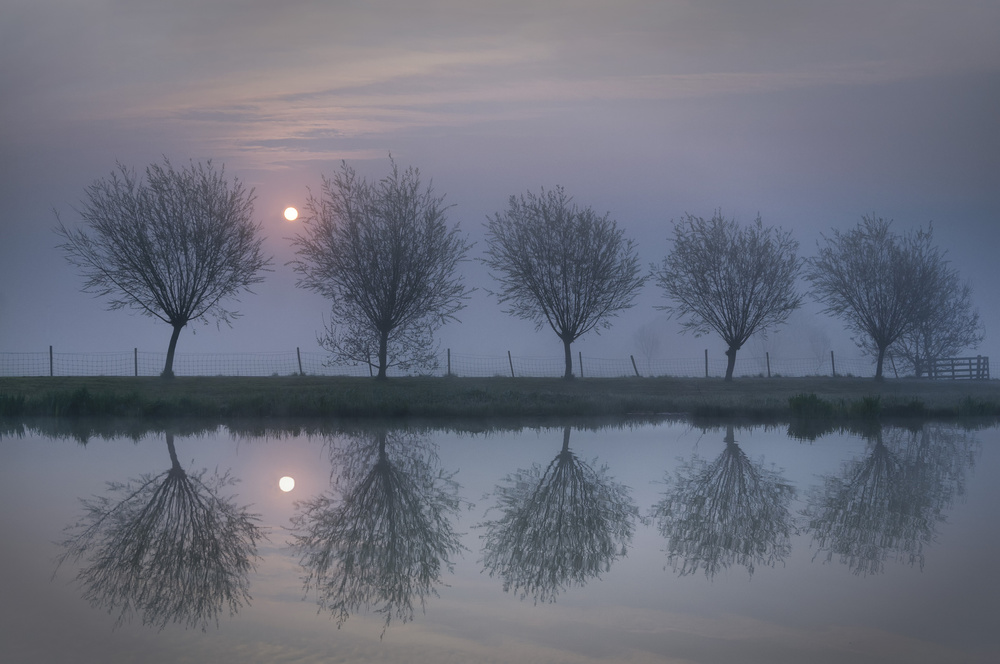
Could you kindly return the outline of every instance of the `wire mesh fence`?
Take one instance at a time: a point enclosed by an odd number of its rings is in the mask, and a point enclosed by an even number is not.
[[[366,364],[348,365],[332,363],[329,354],[322,352],[306,352],[295,350],[275,352],[215,353],[176,353],[172,371],[179,376],[271,376],[278,375],[371,376],[375,371]],[[158,376],[165,365],[166,353],[133,350],[120,352],[90,353],[62,353],[51,349],[47,352],[0,352],[0,377],[45,376]],[[419,375],[479,377],[561,377],[565,370],[565,360],[561,357],[459,354],[446,350],[440,355],[436,369],[419,371],[390,367],[389,376]],[[704,356],[672,359],[627,357],[613,358],[590,357],[579,353],[573,357],[573,374],[582,377],[723,377],[726,370],[726,357],[712,357],[706,352]],[[783,358],[770,356],[737,356],[734,376],[847,376],[870,377],[874,375],[874,362],[869,358],[836,358],[831,353],[821,358]],[[884,371],[887,376],[901,376],[888,361]]]

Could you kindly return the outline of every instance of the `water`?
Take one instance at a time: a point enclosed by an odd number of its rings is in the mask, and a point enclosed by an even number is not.
[[[1000,576],[997,572],[1000,430],[970,431],[938,423],[911,430],[826,433],[811,441],[790,438],[786,430],[664,423],[621,428],[546,428],[483,434],[369,429],[361,432],[236,434],[226,430],[87,439],[33,433],[0,439],[0,533],[0,662],[593,662],[1000,662]],[[288,494],[277,487],[282,475],[296,479]]]

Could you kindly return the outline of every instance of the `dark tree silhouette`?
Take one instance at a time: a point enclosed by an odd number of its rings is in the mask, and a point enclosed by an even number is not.
[[[166,160],[146,167],[144,182],[133,171],[119,164],[119,171],[88,186],[81,214],[87,230],[70,230],[60,221],[56,231],[65,241],[60,245],[70,263],[78,267],[86,279],[84,291],[110,297],[109,309],[132,308],[170,324],[173,329],[162,376],[172,377],[175,347],[181,330],[191,321],[212,319],[229,325],[238,313],[223,307],[223,302],[264,279],[260,275],[271,262],[262,252],[261,226],[253,221],[253,191],[246,191],[239,180],[226,181],[223,169],[216,170],[211,162],[192,164],[178,171]]]
[[[742,227],[734,220],[727,220],[718,212],[708,220],[688,214],[683,220],[674,224],[673,247],[655,274],[657,283],[674,303],[659,308],[679,317],[684,331],[693,331],[697,337],[715,330],[727,345],[726,355],[728,359],[725,380],[732,380],[737,351],[756,333],[762,333],[784,322],[801,303],[795,284],[802,262],[797,256],[798,244],[789,233],[774,227],[764,227],[759,216],[749,227]]]
[[[460,507],[454,476],[436,469],[436,458],[428,442],[413,434],[382,429],[345,438],[336,454],[335,489],[299,504],[293,520],[292,545],[305,572],[305,590],[317,592],[320,609],[330,612],[341,626],[354,611],[368,610],[384,616],[383,634],[394,617],[405,623],[413,618],[415,603],[423,610],[428,596],[436,596],[443,570],[453,571],[452,557],[464,550],[451,522]]]
[[[876,357],[875,380],[882,380],[884,359],[889,348],[923,321],[930,324],[941,311],[934,312],[948,296],[941,296],[948,283],[940,281],[948,275],[943,252],[933,245],[932,229],[906,233],[901,236],[891,232],[891,221],[866,215],[856,227],[844,233],[834,229],[832,237],[824,237],[817,255],[810,259],[806,275],[818,300],[826,306],[825,312],[842,318],[856,335],[855,342]]]
[[[68,528],[58,565],[71,561],[83,563],[76,576],[90,604],[117,615],[116,626],[138,614],[143,624],[161,629],[172,623],[205,629],[210,622],[216,623],[224,608],[234,616],[244,604],[250,603],[249,576],[257,564],[257,542],[266,536],[258,525],[260,517],[219,494],[237,481],[227,474],[207,476],[205,470],[189,474],[180,466],[171,433],[165,437],[171,461],[171,469],[158,475],[145,475],[125,483],[109,483],[108,495],[83,500],[84,514],[79,522]]]
[[[590,331],[610,326],[610,319],[631,306],[646,277],[641,275],[634,243],[627,239],[607,213],[601,218],[591,208],[579,209],[560,186],[553,190],[510,197],[507,210],[488,219],[486,255],[483,261],[499,284],[496,296],[501,304],[508,304],[505,313],[536,322],[536,330],[548,324],[564,344],[565,378],[573,377],[571,343]]]
[[[423,189],[418,169],[411,167],[401,172],[393,160],[390,175],[377,182],[367,182],[345,163],[332,179],[324,178],[321,197],[310,196],[306,207],[305,232],[292,240],[299,258],[292,263],[300,277],[297,284],[332,300],[332,321],[319,341],[338,361],[369,364],[384,379],[389,366],[431,368],[438,366],[432,333],[448,320],[454,320],[469,293],[456,269],[471,246],[459,234],[458,227],[447,227],[443,197],[435,196],[430,185]]]
[[[870,450],[865,457],[845,463],[840,474],[823,477],[823,484],[810,491],[804,515],[817,550],[816,557],[824,553],[827,563],[836,558],[856,574],[864,576],[883,572],[887,559],[923,567],[925,546],[934,541],[938,524],[945,520],[944,512],[964,491],[965,476],[974,465],[980,443],[969,433],[939,425],[925,425],[919,432],[911,432],[898,428],[880,428],[870,437]]]
[[[902,357],[919,377],[930,371],[931,364],[934,360],[956,356],[966,349],[978,347],[984,338],[983,330],[978,311],[973,302],[971,283],[962,281],[957,270],[950,268],[942,261],[936,265],[936,275],[932,282],[933,288],[925,294],[924,305],[914,325],[900,336],[892,351]]]
[[[727,446],[712,464],[695,458],[678,467],[674,479],[666,478],[669,489],[653,508],[652,515],[661,534],[667,541],[668,564],[681,576],[703,571],[709,579],[732,564],[742,565],[752,576],[756,565],[773,566],[787,557],[791,550],[790,536],[796,531],[789,505],[795,490],[778,472],[748,458],[736,442],[733,426],[728,426],[724,440]]]
[[[599,578],[617,558],[625,556],[633,535],[638,509],[632,500],[628,487],[612,480],[605,467],[596,468],[579,460],[569,447],[570,427],[564,429],[562,450],[544,470],[539,464],[507,476],[494,492],[499,518],[476,525],[483,530],[483,569],[502,580],[504,591],[516,593],[523,599],[530,596],[537,602],[554,602],[558,594],[571,584],[583,586],[592,578]]]

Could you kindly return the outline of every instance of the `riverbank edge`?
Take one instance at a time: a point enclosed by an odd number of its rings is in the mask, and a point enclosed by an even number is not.
[[[914,379],[875,380],[858,378],[740,378],[729,382],[711,378],[503,378],[413,377],[378,380],[350,377],[278,376],[272,377],[58,377],[0,378],[0,416],[5,419],[107,417],[131,419],[194,418],[204,420],[298,418],[339,418],[369,420],[397,420],[409,418],[454,419],[621,417],[668,416],[703,418],[738,418],[759,421],[789,421],[795,419],[849,420],[885,417],[931,419],[1000,418],[1000,381],[938,381]]]

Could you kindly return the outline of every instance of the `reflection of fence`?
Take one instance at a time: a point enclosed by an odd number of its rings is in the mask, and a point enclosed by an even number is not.
[[[989,379],[989,358],[982,356],[977,357],[947,358],[931,360],[926,365],[927,377],[941,379]]]
[[[304,352],[297,350],[267,353],[178,353],[174,360],[174,374],[181,376],[260,376],[304,374],[309,375],[368,376],[372,373],[367,365],[330,365],[328,353],[320,352]],[[163,370],[165,353],[138,351],[99,353],[60,353],[50,348],[48,352],[26,353],[0,353],[0,376],[157,376]],[[588,377],[662,376],[685,377],[722,377],[726,371],[726,357],[721,353],[712,357],[706,352],[703,357],[670,359],[602,358],[584,356],[578,352],[574,358],[574,375]],[[449,372],[453,375],[468,377],[558,377],[564,375],[563,357],[541,357],[505,355],[495,356],[463,355],[447,351],[440,356],[437,371],[409,372],[390,368],[389,374],[396,376],[421,373],[441,376]],[[820,359],[738,356],[735,371],[736,376],[849,376],[872,377],[875,363],[869,358],[835,358],[831,355]],[[985,371],[988,378],[988,359]]]

